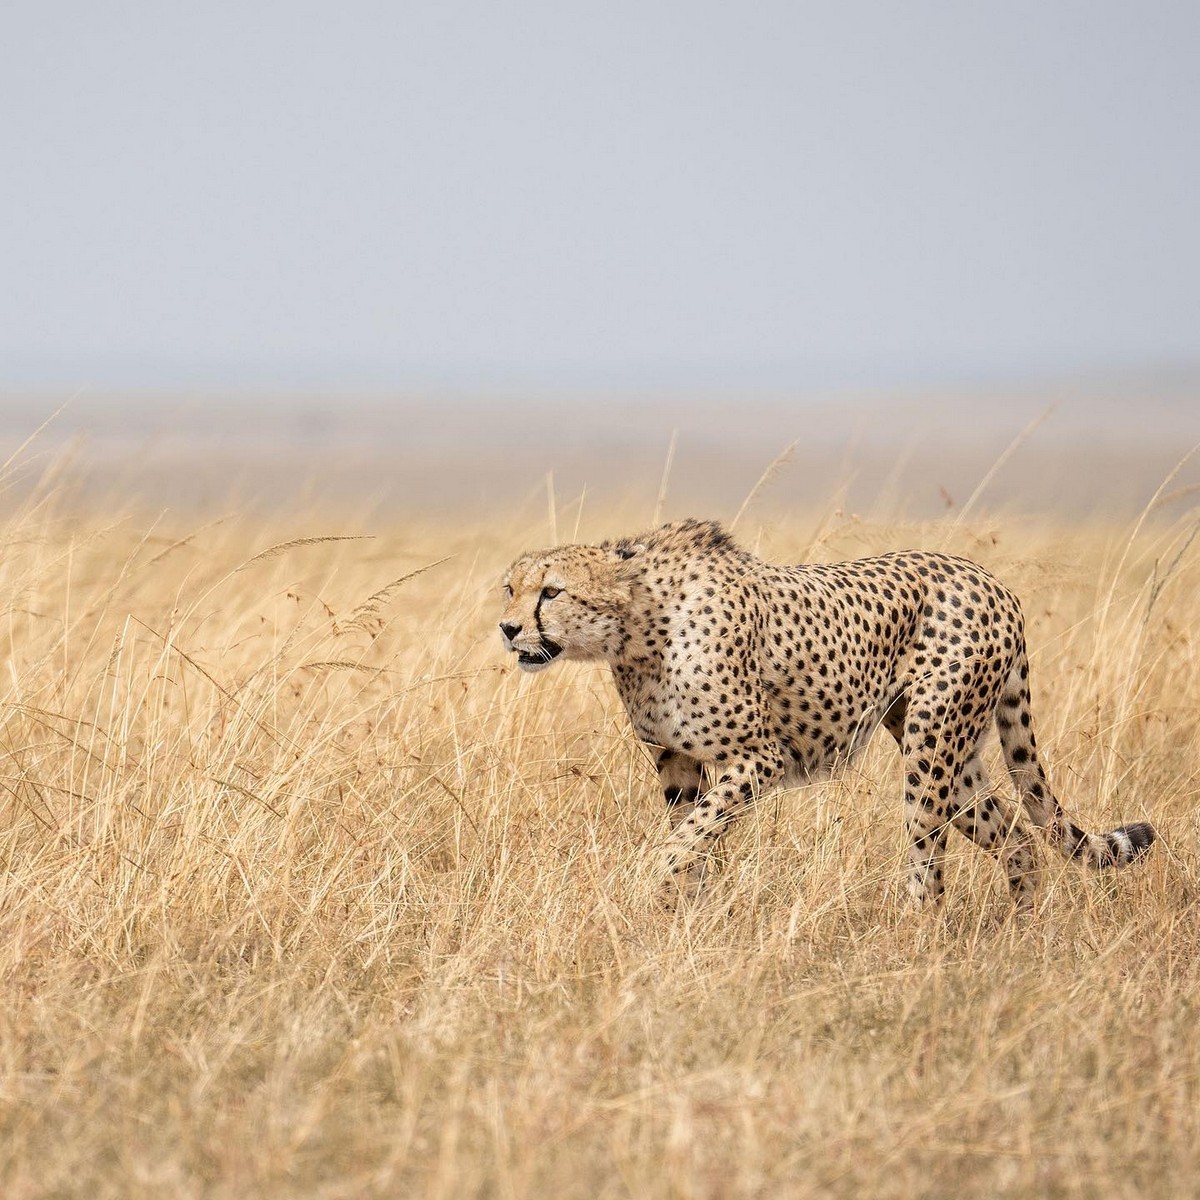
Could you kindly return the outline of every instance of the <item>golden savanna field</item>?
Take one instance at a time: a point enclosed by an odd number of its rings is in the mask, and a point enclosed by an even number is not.
[[[1028,618],[1035,720],[1051,779],[1068,810],[1092,831],[1150,819],[1161,837],[1145,862],[1113,876],[1086,875],[1048,851],[1036,916],[1012,918],[996,866],[955,835],[943,913],[911,915],[905,906],[898,754],[884,735],[835,779],[770,797],[728,835],[729,861],[698,906],[673,918],[653,907],[655,849],[667,826],[650,760],[629,731],[603,667],[563,666],[526,678],[502,654],[496,629],[500,572],[517,551],[558,540],[590,540],[647,526],[650,507],[558,502],[557,509],[438,522],[331,515],[320,507],[151,515],[113,495],[77,503],[55,473],[0,496],[0,854],[0,1195],[24,1197],[813,1197],[1184,1196],[1200,1188],[1200,554],[1195,501],[1170,481],[1139,519],[1031,521],[978,505],[934,521],[748,506],[736,534],[766,558],[828,560],[915,546],[950,549],[978,560],[1020,593]]]

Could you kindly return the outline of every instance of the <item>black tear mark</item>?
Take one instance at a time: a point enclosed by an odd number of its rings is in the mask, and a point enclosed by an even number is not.
[[[544,631],[542,625],[540,616],[541,608],[544,598],[544,592],[540,592],[535,605],[534,616],[535,627],[540,639],[544,639]]]

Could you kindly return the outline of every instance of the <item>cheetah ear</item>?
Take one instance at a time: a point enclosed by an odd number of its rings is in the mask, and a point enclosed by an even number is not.
[[[606,556],[614,598],[618,606],[624,606],[632,600],[632,586],[641,576],[644,567],[639,557],[646,551],[646,544],[623,539],[619,541],[607,541],[600,544],[599,548]]]
[[[641,577],[643,565],[639,558],[640,554],[646,550],[645,545],[625,542],[614,545],[607,545],[602,548],[607,552],[614,598],[619,606],[627,605],[632,599],[632,586]]]
[[[643,543],[623,543],[611,549],[614,562],[614,576],[618,585],[627,593],[634,582],[641,577],[644,566],[639,556],[647,549]],[[626,594],[626,603],[631,597]]]

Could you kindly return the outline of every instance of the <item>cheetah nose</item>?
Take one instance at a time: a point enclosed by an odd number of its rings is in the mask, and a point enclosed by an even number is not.
[[[500,622],[499,627],[503,635],[510,641],[514,639],[521,631],[521,626],[506,622]]]

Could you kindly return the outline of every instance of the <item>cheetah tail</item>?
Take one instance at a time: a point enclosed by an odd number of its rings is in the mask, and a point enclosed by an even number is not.
[[[1085,866],[1101,869],[1126,866],[1147,851],[1157,837],[1154,828],[1148,823],[1126,824],[1108,833],[1094,834],[1086,832],[1069,819],[1052,792],[1038,757],[1031,721],[1027,662],[1022,654],[1009,677],[997,708],[995,717],[1001,744],[1010,775],[1023,805],[1033,823],[1045,829],[1051,841],[1064,856]]]

